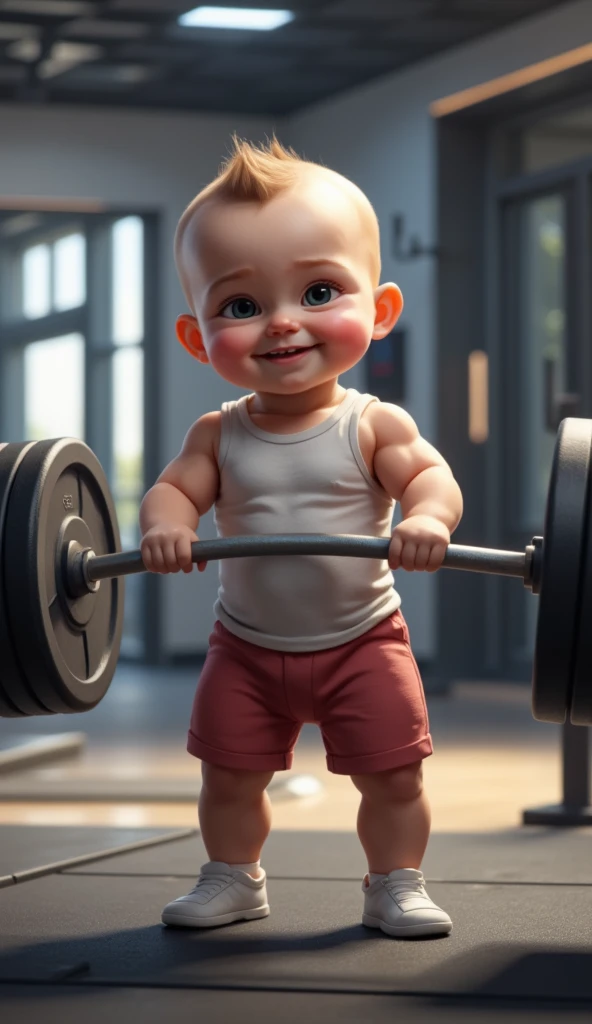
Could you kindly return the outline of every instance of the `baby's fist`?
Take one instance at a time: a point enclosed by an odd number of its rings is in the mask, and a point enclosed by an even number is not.
[[[450,533],[446,525],[436,518],[426,515],[415,515],[401,522],[393,531],[388,554],[388,562],[390,569],[394,571],[401,567],[407,571],[424,571],[433,572],[441,567],[450,541]]]

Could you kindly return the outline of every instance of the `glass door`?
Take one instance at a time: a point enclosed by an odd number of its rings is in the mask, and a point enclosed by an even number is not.
[[[581,369],[577,332],[573,330],[572,310],[578,306],[574,292],[579,279],[573,268],[574,246],[572,227],[577,213],[575,188],[568,182],[535,194],[516,196],[501,201],[502,234],[501,239],[501,385],[499,398],[503,436],[502,495],[504,545],[521,551],[534,535],[542,534],[553,450],[559,422],[568,415],[584,415],[579,377]],[[537,598],[520,586],[503,588],[502,626],[505,669],[512,678],[530,678],[537,617]]]

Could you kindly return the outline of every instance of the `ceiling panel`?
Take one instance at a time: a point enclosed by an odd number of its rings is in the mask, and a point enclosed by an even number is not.
[[[217,79],[226,77],[233,78],[235,89],[237,79],[247,81],[255,76],[269,80],[291,78],[293,72],[302,65],[297,55],[271,54],[264,51],[256,51],[250,50],[245,53],[233,51],[229,49],[219,53],[213,54],[206,52],[203,59],[195,64],[189,64],[187,70],[190,75],[193,69],[201,76],[205,74]]]
[[[324,16],[334,19],[346,18],[371,19],[386,23],[401,18],[414,18],[428,16],[441,6],[440,0],[363,0],[340,0],[327,6]]]
[[[65,37],[91,38],[122,39],[142,37],[150,32],[150,27],[146,22],[106,19],[108,18],[98,18],[96,19],[73,19],[61,27],[60,34]]]
[[[286,7],[295,13],[294,21],[272,32],[182,28],[176,19],[193,5],[185,0],[0,0],[0,102],[15,102],[91,104],[252,114],[289,114],[359,85],[548,9],[559,6],[570,0],[291,0],[219,0],[225,6]]]

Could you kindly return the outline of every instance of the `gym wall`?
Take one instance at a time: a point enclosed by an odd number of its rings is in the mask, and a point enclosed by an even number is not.
[[[541,16],[350,93],[286,120],[202,115],[0,105],[0,195],[97,197],[109,202],[160,211],[162,247],[159,256],[161,362],[159,416],[162,434],[156,461],[161,467],[175,455],[193,418],[243,393],[217,378],[211,370],[190,362],[174,338],[174,318],[187,307],[177,282],[172,253],[172,239],[177,218],[188,201],[215,174],[233,131],[257,141],[275,129],[282,141],[354,179],[369,196],[382,224],[383,280],[395,280],[403,290],[406,304],[403,321],[407,333],[408,399],[405,404],[426,437],[437,444],[434,367],[437,340],[436,263],[429,257],[402,264],[392,257],[390,224],[393,213],[404,212],[407,230],[427,245],[435,243],[436,150],[434,129],[428,110],[432,100],[581,45],[592,37],[592,6],[588,0],[580,0]],[[213,565],[203,575],[160,580],[163,655],[203,654],[212,624],[217,572]],[[417,658],[425,662],[435,655],[435,579],[419,573],[403,576],[404,605]],[[367,389],[362,369],[356,368],[343,378],[344,385]],[[211,512],[201,524],[200,535],[205,539],[214,535]]]

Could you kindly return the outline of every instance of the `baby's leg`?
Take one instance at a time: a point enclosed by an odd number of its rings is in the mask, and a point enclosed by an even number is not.
[[[430,832],[431,816],[428,800],[423,788],[422,775],[422,760],[402,768],[368,774],[350,776],[354,785],[362,794],[357,823],[359,839],[367,857],[370,873],[387,874],[396,869],[405,868],[419,869],[426,850]]]
[[[199,799],[199,823],[205,847],[211,861],[219,861],[229,864],[252,864],[259,861],[262,847],[271,829],[271,805],[266,789],[275,773],[231,769],[202,762],[202,787]]]

